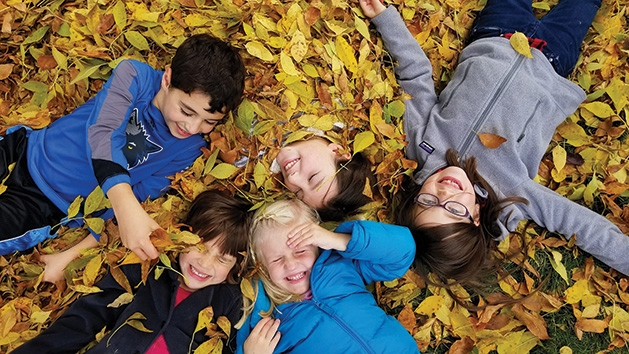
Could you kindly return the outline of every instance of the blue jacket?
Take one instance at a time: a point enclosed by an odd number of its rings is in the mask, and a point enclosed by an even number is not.
[[[311,275],[312,299],[279,305],[273,312],[273,317],[280,319],[279,330],[281,337],[275,353],[293,352],[298,353],[418,353],[417,344],[405,328],[394,318],[386,314],[377,304],[372,293],[367,290],[365,285],[375,281],[389,281],[403,276],[413,262],[415,251],[414,240],[406,227],[368,221],[352,221],[341,224],[334,232],[351,233],[351,238],[346,251],[324,250],[314,264]],[[261,319],[259,312],[269,310],[270,304],[260,282],[259,293],[252,313],[237,334],[237,352],[242,353],[242,345],[255,325]]]
[[[65,212],[77,196],[87,197],[99,184],[106,195],[111,186],[128,182],[139,202],[156,198],[165,193],[171,183],[168,177],[189,167],[202,152],[201,148],[208,145],[201,133],[184,139],[175,138],[170,132],[159,109],[152,102],[159,91],[163,72],[153,69],[150,65],[132,60],[122,60],[114,70],[110,78],[96,95],[69,114],[55,121],[45,128],[31,131],[28,136],[27,156],[28,170],[36,185],[52,203]],[[48,226],[0,243],[0,254],[27,249],[50,237]],[[108,210],[98,216],[104,219],[113,218],[113,210]]]
[[[89,354],[112,353],[127,354],[144,353],[159,336],[163,335],[170,354],[187,354],[190,346],[193,352],[199,345],[209,339],[205,334],[205,329],[195,332],[199,312],[210,305],[214,311],[213,322],[220,316],[226,316],[232,325],[230,338],[224,340],[223,354],[232,353],[235,349],[235,338],[233,325],[242,317],[242,297],[238,285],[224,284],[211,285],[195,291],[175,307],[174,303],[179,284],[178,275],[172,271],[166,271],[156,280],[153,272],[148,276],[146,285],[135,286],[141,282],[141,266],[133,264],[121,267],[133,288],[134,298],[130,303],[119,307],[107,307],[119,296],[126,292],[109,273],[96,285],[103,291],[80,297],[47,329],[34,338],[13,350],[15,354],[49,354],[75,353],[95,339],[96,334],[106,327],[110,332],[95,346],[88,351]],[[147,318],[140,322],[152,332],[143,332],[123,323],[132,315],[139,312]]]

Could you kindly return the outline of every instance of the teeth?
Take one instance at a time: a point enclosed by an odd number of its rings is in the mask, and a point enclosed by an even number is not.
[[[198,271],[192,266],[190,266],[190,269],[193,274],[201,278],[205,278],[209,277],[209,275],[202,273],[201,273]]]
[[[461,185],[460,187],[459,184],[454,181],[450,179],[445,179],[440,182],[443,183],[448,184],[454,186],[459,189],[461,189]]]
[[[299,273],[299,274],[292,276],[287,277],[288,280],[291,281],[298,280],[304,278],[305,274],[306,273]]]
[[[294,159],[296,160],[293,160],[288,163],[284,166],[284,169],[287,171],[299,161],[299,159]]]

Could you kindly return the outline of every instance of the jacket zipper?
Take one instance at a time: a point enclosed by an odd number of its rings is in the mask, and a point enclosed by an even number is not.
[[[517,70],[520,66],[523,60],[527,58],[522,55],[518,55],[516,62],[510,69],[505,78],[501,81],[500,85],[492,97],[489,104],[485,108],[482,112],[479,119],[477,119],[473,126],[471,131],[468,134],[464,142],[459,150],[459,156],[464,156],[467,152],[468,149],[481,126],[482,126],[488,117],[488,113],[494,106],[497,102],[495,98],[501,94],[506,85],[514,75]]]
[[[329,316],[334,319],[336,323],[340,325],[345,331],[347,333],[357,342],[361,345],[365,353],[375,353],[361,338],[356,335],[356,333],[347,326],[346,323],[333,313],[329,312],[322,303],[321,303],[315,298],[313,293],[312,302],[322,311]]]
[[[538,101],[532,113],[527,120],[519,136],[516,141],[518,143],[524,138],[526,134],[525,133],[528,127],[528,126],[535,115],[540,104],[540,102]]]

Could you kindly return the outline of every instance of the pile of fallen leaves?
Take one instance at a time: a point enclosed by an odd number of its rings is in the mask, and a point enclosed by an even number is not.
[[[258,207],[287,193],[269,169],[281,145],[319,131],[352,152],[362,151],[373,164],[379,183],[364,189],[375,200],[364,209],[366,218],[388,222],[392,196],[398,190],[404,175],[410,175],[416,164],[404,158],[403,114],[405,98],[395,80],[391,59],[355,1],[191,0],[140,2],[116,0],[66,2],[62,0],[21,1],[1,0],[0,5],[0,134],[17,123],[40,129],[80,105],[96,93],[121,59],[134,58],[162,70],[169,62],[177,46],[192,33],[208,32],[239,47],[248,71],[245,99],[226,124],[211,132],[209,147],[190,169],[173,177],[171,194],[143,205],[167,232],[153,237],[162,251],[176,251],[196,241],[193,236],[178,232],[177,226],[194,196],[208,188],[224,188],[250,199]],[[396,281],[375,285],[374,292],[383,308],[395,316],[413,335],[422,351],[446,347],[453,353],[476,352],[525,353],[549,340],[547,317],[567,307],[572,314],[572,322],[560,325],[564,331],[573,333],[576,342],[586,333],[601,333],[611,350],[625,346],[629,337],[629,283],[627,278],[586,256],[560,236],[528,224],[524,232],[526,245],[517,272],[506,269],[495,290],[478,295],[458,286],[452,289],[457,296],[470,299],[467,308],[455,302],[445,290],[427,285],[412,272]],[[558,128],[539,169],[538,182],[604,215],[629,234],[629,198],[627,122],[629,87],[627,0],[605,0],[584,43],[583,57],[571,78],[588,92],[588,100]],[[116,226],[88,216],[107,204],[98,190],[84,202],[77,200],[70,213],[87,215],[89,225],[103,230],[100,247],[86,252],[66,269],[66,281],[53,284],[42,283],[39,254],[62,249],[88,234],[85,228],[62,228],[60,237],[43,243],[34,251],[0,257],[0,352],[6,352],[43,330],[80,295],[99,290],[94,285],[108,266],[140,261],[120,245]],[[392,0],[432,62],[437,90],[442,89],[450,79],[475,15],[483,6],[483,0]],[[499,245],[503,254],[522,248],[519,238],[509,237]],[[534,6],[541,16],[557,1],[535,1]],[[543,286],[550,273],[563,285],[553,289]],[[145,275],[153,265],[146,263]]]

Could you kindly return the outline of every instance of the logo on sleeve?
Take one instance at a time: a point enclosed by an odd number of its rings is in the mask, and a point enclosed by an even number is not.
[[[138,110],[136,107],[132,112],[127,126],[125,130],[126,136],[126,144],[123,150],[123,152],[128,164],[128,169],[132,169],[147,160],[150,154],[160,152],[163,148],[151,141],[142,123],[138,121]]]

